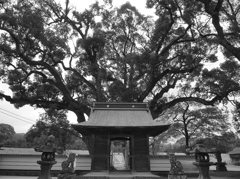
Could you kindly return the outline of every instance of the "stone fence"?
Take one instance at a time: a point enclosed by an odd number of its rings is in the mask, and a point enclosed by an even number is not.
[[[0,171],[3,170],[40,170],[40,166],[37,163],[38,160],[41,160],[41,155],[35,154],[28,155],[24,154],[0,154]],[[90,170],[91,160],[90,156],[88,155],[80,155],[82,156],[77,156],[76,165],[76,170]],[[56,155],[55,161],[56,159],[57,163],[58,164],[53,165],[52,170],[56,170],[60,171],[62,169],[61,164],[67,157],[64,155]]]
[[[39,154],[33,154],[29,155],[25,154],[0,154],[0,175],[8,174],[12,172],[15,172],[28,174],[32,172],[35,173],[40,171],[40,167],[37,163],[37,161],[41,159],[41,155]],[[160,155],[156,156],[150,156],[150,163],[151,171],[154,172],[168,172],[170,169],[170,164],[169,159],[167,155]],[[76,158],[76,168],[75,166],[76,173],[79,173],[86,172],[90,171],[91,163],[91,157],[88,155],[78,155]],[[197,169],[192,163],[195,159],[194,160],[194,156],[179,156],[177,155],[176,157],[182,164],[184,171],[197,171]],[[56,155],[55,161],[56,159],[57,163],[57,164],[53,165],[52,170],[53,172],[58,173],[61,171],[61,164],[66,158],[66,156],[62,155]]]
[[[155,156],[150,156],[150,165],[151,171],[170,171],[170,164],[169,157],[166,155],[159,155]],[[195,161],[195,157],[191,155],[192,156],[182,155],[176,155],[176,159],[182,163],[183,169],[183,170],[187,172],[190,171],[197,171],[197,167],[191,163]]]

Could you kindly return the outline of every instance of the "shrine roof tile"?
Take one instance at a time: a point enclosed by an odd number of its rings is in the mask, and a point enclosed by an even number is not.
[[[149,134],[155,136],[163,132],[169,128],[170,124],[164,124],[161,122],[154,121],[153,119],[147,103],[94,103],[92,108],[91,113],[87,121],[76,124],[72,124],[72,127],[76,130],[81,133],[93,133],[92,129],[97,130],[103,130],[107,129],[107,130],[123,132],[124,131],[140,130],[144,129]]]
[[[145,111],[131,110],[106,110],[102,109],[104,110],[94,110],[91,114],[89,118],[86,122],[79,123],[79,125],[86,126],[97,126],[102,127],[100,126],[113,127],[137,127],[152,126],[163,125],[159,122],[154,121],[150,113],[150,112]]]

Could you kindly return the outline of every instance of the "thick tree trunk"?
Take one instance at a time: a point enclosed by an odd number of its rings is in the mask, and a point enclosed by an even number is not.
[[[185,115],[189,107],[189,105],[188,105],[184,112],[184,117],[183,115],[184,119],[183,123],[184,125],[184,133],[186,145],[186,150],[189,146],[189,136],[187,127],[188,127],[186,122],[187,120],[187,118],[185,118]]]
[[[184,128],[185,133],[185,137],[186,147],[187,150],[189,147],[189,135],[187,129],[187,127]]]
[[[189,140],[187,136],[185,138],[186,146],[186,150],[189,146]]]

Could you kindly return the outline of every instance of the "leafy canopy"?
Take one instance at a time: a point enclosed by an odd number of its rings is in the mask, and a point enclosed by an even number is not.
[[[239,69],[239,63],[233,59],[239,59],[236,50],[229,50],[230,46],[237,49],[238,41],[238,35],[230,17],[234,12],[227,10],[238,7],[227,5],[236,1],[227,1],[227,3],[217,4],[213,12],[209,10],[208,3],[213,2],[205,0],[194,1],[176,0],[147,1],[147,6],[156,12],[156,19],[142,14],[129,3],[124,4],[118,8],[112,6],[110,1],[106,1],[102,6],[98,1],[82,12],[77,11],[71,4],[69,0],[63,6],[52,0],[26,0],[24,1],[3,1],[0,5],[0,54],[1,58],[0,67],[0,77],[3,82],[8,84],[12,92],[12,96],[0,92],[0,97],[13,104],[17,107],[28,105],[38,108],[73,111],[77,116],[79,122],[85,121],[84,114],[89,115],[91,101],[108,101],[149,102],[151,111],[154,118],[167,109],[181,102],[188,101],[195,101],[207,105],[214,105],[240,89],[238,83],[233,79],[239,79],[239,73],[235,73],[232,69]],[[203,69],[205,62],[215,62],[219,59],[215,56],[220,44],[228,61],[218,68],[211,70]],[[227,29],[233,33],[226,36],[219,31],[214,20],[215,16],[215,11],[219,12],[216,16],[222,15],[220,19],[229,24]],[[219,5],[226,7],[226,11],[219,11]],[[238,11],[236,11],[234,18],[239,18]],[[208,19],[212,19],[213,27]],[[205,19],[201,20],[202,15]]]
[[[11,125],[2,123],[0,123],[0,144],[4,144],[7,140],[11,140],[14,135],[15,134],[16,134],[14,129]]]
[[[159,118],[166,118],[170,119],[173,123],[168,131],[164,134],[166,138],[179,138],[183,137],[185,141],[184,140],[184,144],[186,148],[191,147],[191,143],[198,138],[209,138],[219,136],[228,131],[230,131],[231,126],[228,120],[228,116],[227,112],[223,111],[224,110],[217,107],[213,107],[209,106],[205,107],[196,103],[183,102],[185,103],[180,103],[174,107],[166,111],[164,115]]]
[[[66,115],[66,111],[58,111],[48,110],[47,112],[42,114],[40,118],[28,131],[24,136],[27,142],[29,147],[39,147],[46,144],[47,138],[47,137],[51,135],[55,136],[55,144],[56,146],[61,148],[65,151],[70,146],[74,143],[74,141],[79,135],[70,125],[68,120],[67,119]]]

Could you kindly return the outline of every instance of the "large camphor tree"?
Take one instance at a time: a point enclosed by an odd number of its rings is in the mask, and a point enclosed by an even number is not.
[[[85,121],[84,114],[89,115],[91,101],[149,102],[151,112],[154,118],[167,109],[179,103],[187,101],[194,101],[206,105],[213,105],[227,98],[231,95],[239,91],[239,64],[235,59],[239,59],[238,43],[239,33],[235,28],[239,28],[239,5],[234,1],[207,1],[166,0],[146,1],[148,7],[155,11],[156,17],[152,18],[141,13],[129,3],[124,4],[118,8],[113,7],[110,0],[105,0],[103,4],[95,3],[83,12],[78,12],[68,0],[62,5],[53,0],[26,0],[12,1],[1,0],[0,5],[0,75],[2,82],[8,84],[12,92],[12,96],[1,92],[0,97],[18,107],[29,105],[38,108],[73,111],[76,115],[79,123]],[[227,59],[220,67],[209,70],[204,68],[205,63],[218,61],[216,54],[220,48]],[[221,28],[221,21],[226,24],[226,28]]]

